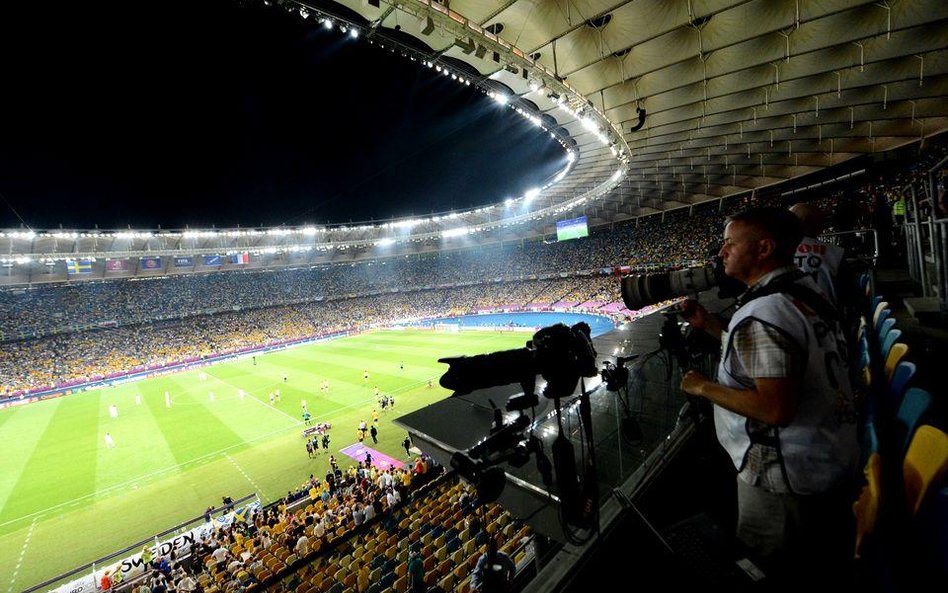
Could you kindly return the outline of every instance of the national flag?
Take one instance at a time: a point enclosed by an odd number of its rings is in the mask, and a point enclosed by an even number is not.
[[[222,259],[220,255],[204,255],[203,258],[203,265],[208,267],[215,266],[222,266]]]
[[[240,265],[249,263],[249,254],[245,252],[237,254],[231,255],[231,263]]]
[[[193,256],[174,256],[174,267],[178,268],[187,267],[194,267],[194,260]]]
[[[88,274],[92,273],[92,260],[88,259],[70,260],[66,259],[66,263],[67,275],[84,274]]]
[[[108,259],[105,263],[105,268],[107,272],[124,272],[129,271],[130,267],[127,259]]]
[[[160,270],[162,266],[161,265],[161,257],[141,257],[140,260],[140,266],[142,270]]]

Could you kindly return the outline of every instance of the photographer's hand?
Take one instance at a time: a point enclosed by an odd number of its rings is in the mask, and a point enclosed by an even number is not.
[[[681,305],[680,313],[683,318],[696,329],[704,331],[716,339],[720,341],[723,329],[723,325],[720,319],[715,315],[708,312],[706,308],[697,301],[692,299],[686,299]]]
[[[691,395],[699,396],[703,396],[703,389],[706,384],[713,383],[709,379],[702,374],[693,370],[689,370],[682,376],[681,389],[682,391]]]

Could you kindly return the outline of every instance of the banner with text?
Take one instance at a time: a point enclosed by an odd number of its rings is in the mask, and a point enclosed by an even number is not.
[[[194,544],[198,541],[207,541],[212,538],[215,530],[229,525],[238,517],[247,520],[255,510],[259,510],[261,506],[259,501],[254,501],[238,510],[234,510],[149,548],[153,557],[158,558],[170,554],[173,550],[179,558],[187,555]],[[104,572],[109,570],[113,583],[127,582],[145,573],[146,567],[139,552],[134,555],[105,566],[88,575],[72,581],[55,589],[55,593],[95,593]]]

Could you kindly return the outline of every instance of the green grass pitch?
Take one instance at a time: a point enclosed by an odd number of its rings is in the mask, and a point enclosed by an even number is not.
[[[308,459],[301,436],[301,399],[306,401],[315,421],[332,422],[332,449],[343,467],[352,461],[337,452],[356,441],[356,426],[375,409],[374,386],[395,396],[396,408],[380,415],[378,450],[401,459],[404,432],[391,425],[392,419],[445,397],[448,393],[437,385],[437,378],[448,368],[436,360],[445,355],[480,353],[523,346],[529,334],[481,332],[450,334],[419,330],[373,332],[256,356],[256,366],[250,358],[0,410],[0,439],[4,450],[0,458],[0,591],[17,591],[152,535],[203,512],[208,505],[219,505],[224,494],[235,498],[257,492],[264,504],[277,500],[306,480],[311,473],[324,477],[329,456]],[[281,402],[271,407],[266,394],[280,388]],[[319,383],[329,380],[329,394],[320,393]],[[119,417],[110,418],[109,405],[117,405]],[[111,434],[116,447],[106,447],[105,433]],[[171,408],[166,407],[164,391],[171,393]],[[367,383],[362,378],[365,369],[371,374]]]

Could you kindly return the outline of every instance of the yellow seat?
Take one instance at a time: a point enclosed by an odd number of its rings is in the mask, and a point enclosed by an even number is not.
[[[395,593],[404,593],[407,591],[408,581],[407,575],[400,577],[396,579],[394,585],[394,589]]]
[[[353,589],[356,584],[358,575],[354,572],[350,572],[346,577],[344,581],[344,586],[348,589]]]
[[[881,312],[889,307],[889,302],[883,301],[878,303],[873,313],[873,320],[872,327],[874,328],[878,326],[878,319]]]
[[[895,368],[902,359],[908,352],[909,348],[906,344],[897,341],[891,348],[885,362],[885,371],[886,381],[890,383]]]
[[[453,588],[455,580],[454,574],[449,572],[448,574],[441,578],[438,584],[443,591],[451,591]]]
[[[936,427],[929,425],[923,425],[918,427],[906,453],[903,463],[903,480],[905,492],[905,499],[909,512],[914,516],[918,513],[927,492],[931,484],[940,480],[948,473],[948,435]]]
[[[407,562],[400,562],[396,567],[394,572],[395,572],[396,577],[401,577],[407,574]]]

